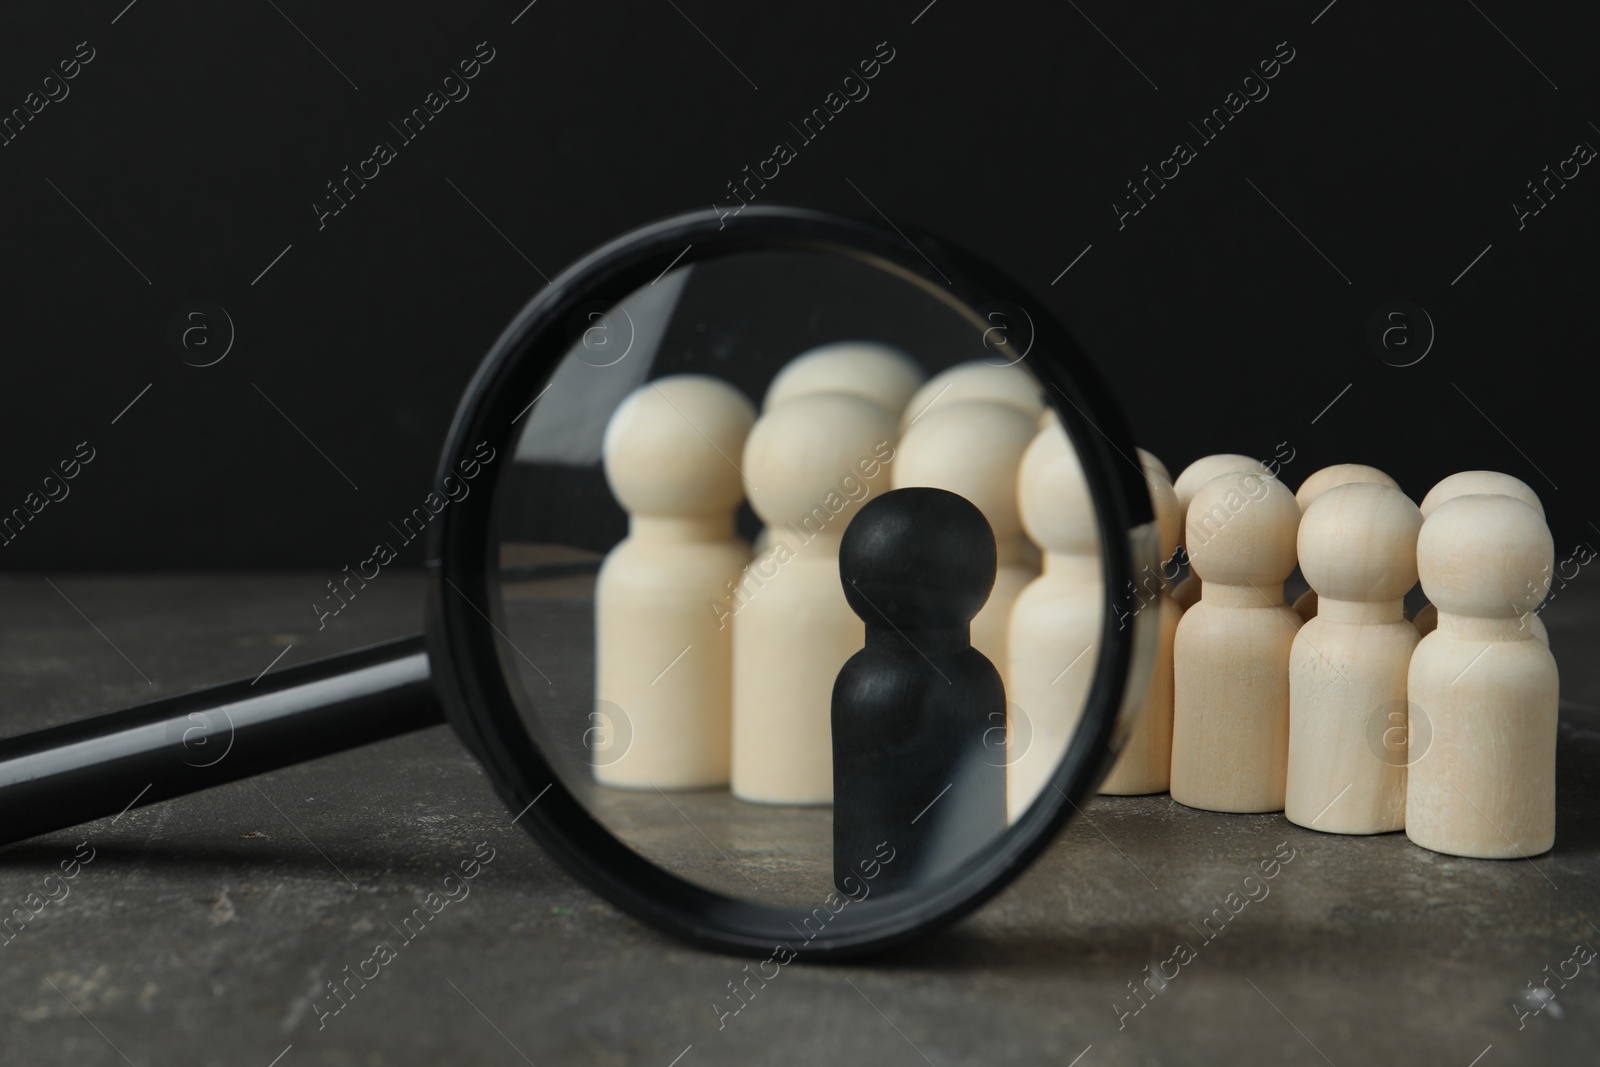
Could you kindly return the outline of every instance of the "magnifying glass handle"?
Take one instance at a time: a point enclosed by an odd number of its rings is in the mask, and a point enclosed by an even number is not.
[[[108,816],[121,817],[127,810],[442,723],[443,713],[436,700],[422,635],[416,635],[274,672],[10,738],[0,739],[0,845]]]

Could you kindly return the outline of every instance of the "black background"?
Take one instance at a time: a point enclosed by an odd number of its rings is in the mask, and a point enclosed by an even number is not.
[[[1522,477],[1545,499],[1561,560],[1580,539],[1600,539],[1590,492],[1595,238],[1600,177],[1590,165],[1520,230],[1512,201],[1581,142],[1600,145],[1594,7],[1492,3],[1171,5],[932,3],[763,7],[685,0],[357,4],[101,0],[10,8],[0,18],[0,113],[9,113],[86,39],[96,57],[1,153],[0,512],[9,512],[85,439],[97,458],[0,553],[10,568],[222,568],[346,564],[424,496],[458,395],[493,338],[546,279],[598,243],[655,217],[730,201],[724,185],[761,159],[885,40],[894,60],[762,193],[762,200],[913,221],[972,249],[1022,281],[1075,332],[1122,399],[1140,439],[1176,472],[1203,453],[1294,454],[1281,475],[1292,487],[1328,462],[1369,462],[1393,473],[1415,500],[1450,471],[1484,466]],[[353,166],[484,40],[494,61],[323,230],[311,206],[346,164]],[[1397,298],[1425,307],[1438,340],[1416,366],[1390,367],[1366,343],[1369,316]],[[174,312],[196,300],[226,307],[237,343],[217,366],[188,367],[165,338]],[[1295,57],[1210,145],[1190,130],[1282,43]],[[1199,156],[1121,230],[1111,203],[1183,139]]]

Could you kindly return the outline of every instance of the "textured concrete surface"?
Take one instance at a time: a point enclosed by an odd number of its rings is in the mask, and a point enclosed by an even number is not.
[[[576,885],[520,831],[447,729],[438,728],[0,850],[0,907],[10,912],[40,887],[87,840],[94,856],[0,951],[0,1063],[98,1065],[640,1064],[1079,1064],[1432,1064],[1593,1063],[1600,1044],[1600,962],[1571,963],[1579,941],[1600,947],[1600,771],[1600,674],[1589,651],[1600,632],[1600,590],[1579,579],[1545,613],[1563,675],[1557,848],[1534,861],[1473,862],[1430,854],[1398,835],[1347,839],[1294,828],[1278,816],[1221,816],[1185,810],[1164,797],[1100,799],[1001,897],[948,932],[882,959],[847,966],[785,967],[738,1010],[727,983],[746,978],[745,962],[685,948],[638,925]],[[319,634],[309,605],[331,575],[71,576],[0,578],[0,730],[16,732],[260,671],[288,644],[282,665],[400,634],[421,624],[421,587],[416,575],[385,572]],[[1173,981],[1141,1008],[1130,989],[1184,942],[1191,949]],[[493,850],[464,899],[443,900],[445,874]],[[1244,878],[1280,850],[1292,858],[1243,905]],[[324,984],[348,972],[379,973],[341,1006]],[[396,928],[428,900],[437,912],[408,941]],[[1230,918],[1209,939],[1198,929],[1215,908]],[[380,939],[393,944],[393,958],[369,963]],[[1528,999],[1528,986],[1548,983],[1555,999]]]

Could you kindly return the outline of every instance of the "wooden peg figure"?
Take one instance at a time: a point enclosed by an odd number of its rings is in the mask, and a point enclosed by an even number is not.
[[[797,398],[762,413],[749,434],[742,461],[746,492],[754,510],[772,529],[773,545],[728,593],[732,601],[733,671],[732,792],[742,800],[785,804],[823,804],[832,800],[833,781],[829,713],[833,681],[843,663],[863,646],[862,622],[852,611],[839,586],[838,551],[846,527],[867,498],[890,490],[889,465],[895,454],[896,416],[861,396],[823,392]]]
[[[895,487],[926,486],[952,491],[978,507],[992,528],[1000,560],[992,592],[972,623],[972,644],[1003,672],[1008,661],[1007,634],[1013,604],[1023,588],[1039,574],[1039,554],[1024,533],[1016,498],[1017,472],[1024,452],[1035,436],[1034,419],[1015,406],[988,401],[967,401],[950,404],[942,403],[910,425],[899,443],[892,474]]]
[[[1290,739],[1285,815],[1293,823],[1329,833],[1372,834],[1402,830],[1405,820],[1406,752],[1398,746],[1384,747],[1389,738],[1405,738],[1406,674],[1419,634],[1403,615],[1403,598],[1417,580],[1416,545],[1422,522],[1420,511],[1400,490],[1378,482],[1350,482],[1327,489],[1305,508],[1298,530],[1299,566],[1319,598],[1319,612],[1301,628],[1292,645],[1290,661]]]
[[[1173,644],[1182,611],[1172,598],[1170,586],[1158,572],[1142,576],[1115,610],[1118,625],[1129,624],[1125,616],[1131,611],[1159,611],[1159,641],[1154,670],[1141,711],[1114,765],[1099,789],[1101,794],[1132,795],[1163,792],[1169,788],[1172,742],[1173,690]],[[1140,452],[1159,530],[1162,560],[1170,560],[1178,543],[1178,507],[1176,495],[1159,460],[1141,448]]]
[[[940,876],[1000,835],[1006,828],[1006,770],[1002,748],[988,743],[1005,712],[1005,695],[998,671],[969,641],[969,623],[987,598],[996,572],[996,542],[982,513],[963,497],[938,488],[914,487],[894,490],[865,504],[847,528],[839,552],[838,573],[846,600],[865,627],[865,645],[839,669],[832,691],[835,883],[843,893],[856,879],[853,866],[885,841],[896,850],[896,863],[885,865],[875,889],[892,891]]]
[[[603,466],[611,491],[629,515],[629,535],[608,554],[596,578],[596,698],[626,716],[632,739],[620,758],[595,764],[596,780],[616,787],[676,789],[722,785],[729,781],[732,633],[726,618],[708,610],[749,560],[749,547],[734,534],[734,515],[743,498],[739,472],[729,457],[739,457],[756,413],[742,393],[715,377],[676,374],[646,383],[624,400],[611,417],[603,439]],[[613,743],[624,725],[596,720]]]
[[[1424,591],[1438,610],[1438,628],[1422,639],[1411,659],[1408,681],[1413,718],[1425,715],[1431,735],[1425,752],[1412,751],[1407,791],[1406,832],[1413,842],[1440,853],[1477,858],[1516,858],[1537,855],[1552,847],[1555,833],[1555,775],[1559,685],[1557,666],[1546,645],[1518,623],[1543,598],[1553,557],[1553,539],[1540,514],[1524,502],[1502,495],[1464,495],[1439,504],[1425,520],[1418,542],[1418,567]],[[1413,727],[1411,741],[1418,744],[1422,733]]]
[[[1011,820],[1019,818],[1043,790],[1061,760],[1081,718],[1098,661],[1101,633],[1107,615],[1096,511],[1082,467],[1059,419],[1051,416],[1026,450],[1016,478],[1020,515],[1027,533],[1044,552],[1042,573],[1019,594],[1013,607],[1008,639],[1008,712],[1027,720],[1009,723],[1008,809]]]
[[[1201,601],[1184,611],[1175,636],[1173,746],[1170,791],[1174,800],[1191,807],[1224,812],[1270,812],[1284,809],[1289,729],[1289,653],[1301,619],[1284,603],[1283,584],[1296,564],[1295,541],[1300,512],[1292,496],[1279,480],[1252,472],[1223,474],[1204,484],[1191,500],[1187,515],[1188,550],[1193,571],[1202,579]]]

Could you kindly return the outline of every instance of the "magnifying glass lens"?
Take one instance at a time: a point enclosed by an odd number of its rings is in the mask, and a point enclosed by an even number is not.
[[[567,353],[531,398],[497,488],[493,575],[503,633],[497,651],[527,734],[595,820],[653,864],[716,893],[768,904],[808,906],[832,893],[883,896],[945,877],[1005,831],[1059,760],[1083,707],[1095,658],[1024,708],[1016,703],[1010,621],[1045,556],[1027,528],[1017,478],[1031,447],[1055,464],[1047,494],[1069,493],[1076,512],[1065,517],[1093,622],[1099,623],[1097,520],[1085,483],[1070,485],[1071,447],[1028,366],[1029,323],[1002,307],[990,315],[954,301],[923,279],[858,257],[788,250],[739,252],[674,268],[616,302],[582,306],[569,316]]]

